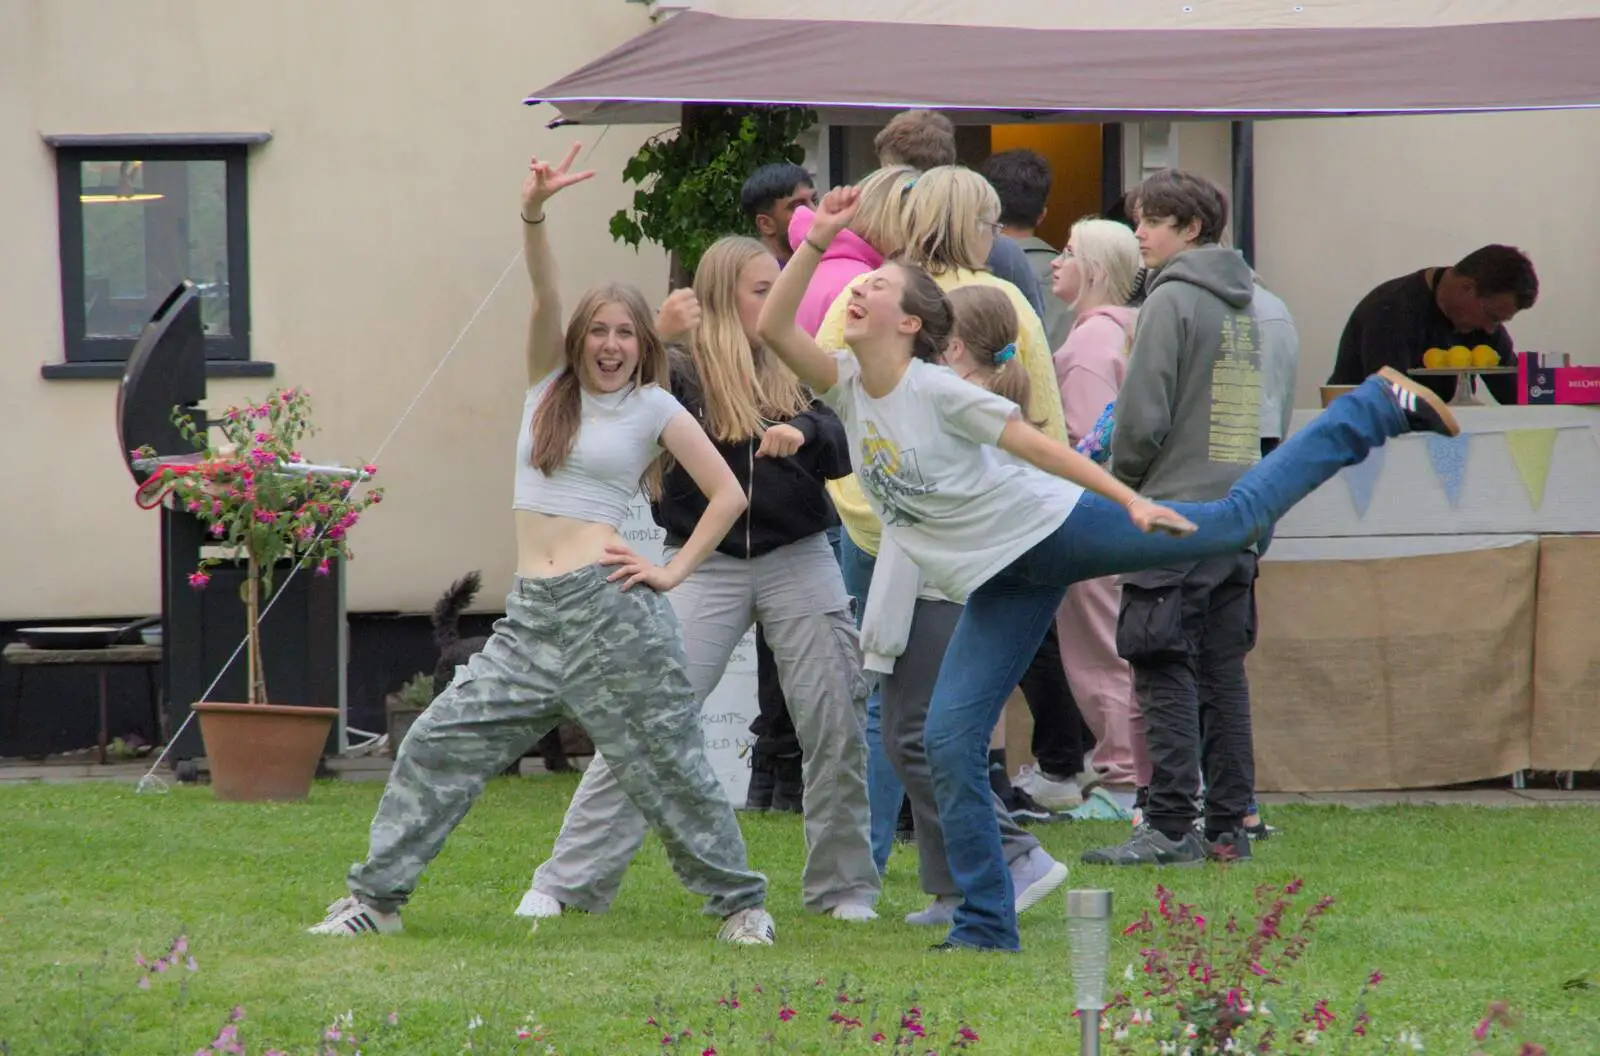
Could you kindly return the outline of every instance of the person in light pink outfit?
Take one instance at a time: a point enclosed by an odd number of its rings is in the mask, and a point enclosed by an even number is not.
[[[1072,307],[1077,315],[1064,343],[1053,356],[1070,441],[1076,446],[1093,433],[1102,415],[1117,398],[1128,361],[1137,310],[1126,306],[1133,293],[1141,264],[1138,244],[1131,229],[1113,220],[1087,219],[1074,224],[1065,251],[1053,263],[1052,294]],[[1118,656],[1115,641],[1120,591],[1113,576],[1072,584],[1057,617],[1058,636],[1069,685],[1082,714],[1097,739],[1092,761],[1119,816],[1131,816],[1136,789],[1148,786],[1150,775],[1143,716],[1139,709],[1128,664]]]
[[[829,247],[808,286],[796,317],[797,325],[814,338],[832,304],[852,281],[880,267],[888,254],[901,251],[905,243],[903,213],[904,197],[919,171],[907,165],[897,165],[878,168],[860,182],[860,204],[851,227],[840,232]],[[815,214],[811,208],[798,207],[790,218],[788,235],[791,246],[798,247],[809,233]]]

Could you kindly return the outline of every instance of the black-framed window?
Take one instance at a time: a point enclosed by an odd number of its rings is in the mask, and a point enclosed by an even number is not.
[[[209,374],[270,374],[270,364],[251,364],[247,154],[250,144],[265,141],[265,135],[248,134],[219,137],[53,137],[57,163],[64,363],[44,367],[45,376],[116,376],[153,312],[180,282],[188,280],[199,288]]]

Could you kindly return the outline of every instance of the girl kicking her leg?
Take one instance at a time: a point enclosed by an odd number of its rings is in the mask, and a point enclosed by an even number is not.
[[[824,199],[813,227],[778,280],[761,314],[759,336],[840,415],[859,481],[889,535],[942,593],[967,600],[940,668],[924,738],[952,873],[963,897],[943,947],[1019,949],[1011,885],[984,770],[988,737],[1072,582],[1238,551],[1264,538],[1288,510],[1345,466],[1359,463],[1390,438],[1421,429],[1455,435],[1460,429],[1439,399],[1398,372],[1383,370],[1331,404],[1318,418],[1244,475],[1220,501],[1163,506],[1142,498],[1092,462],[1023,421],[1014,402],[966,382],[937,362],[951,331],[951,304],[930,276],[918,268],[889,263],[853,284],[844,348],[826,352],[794,325],[794,311],[821,254],[854,211],[855,189],[839,187]]]

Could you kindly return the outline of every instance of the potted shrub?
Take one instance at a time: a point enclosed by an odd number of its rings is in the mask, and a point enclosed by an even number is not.
[[[375,466],[350,469],[307,466],[298,448],[301,440],[312,432],[309,395],[299,388],[275,391],[262,403],[229,408],[215,425],[225,439],[216,446],[181,408],[174,408],[173,422],[199,453],[198,458],[178,464],[165,459],[144,488],[168,492],[167,500],[206,524],[212,542],[188,580],[192,588],[205,589],[214,567],[223,562],[242,562],[246,575],[240,592],[247,623],[247,699],[243,702],[195,702],[216,798],[227,800],[290,800],[306,798],[338,707],[270,704],[259,635],[260,616],[273,592],[275,572],[296,566],[318,575],[329,574],[332,562],[350,559],[349,534],[368,507],[382,500],[382,490],[359,487],[377,471]],[[155,454],[147,449],[134,454],[149,459]]]

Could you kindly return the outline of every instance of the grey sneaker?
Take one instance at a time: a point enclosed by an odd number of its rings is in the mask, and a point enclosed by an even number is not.
[[[1199,834],[1190,829],[1179,841],[1170,839],[1157,830],[1146,825],[1139,827],[1127,841],[1119,845],[1084,852],[1081,859],[1084,864],[1129,866],[1152,865],[1174,865],[1183,866],[1202,865],[1207,859],[1206,847]]]

